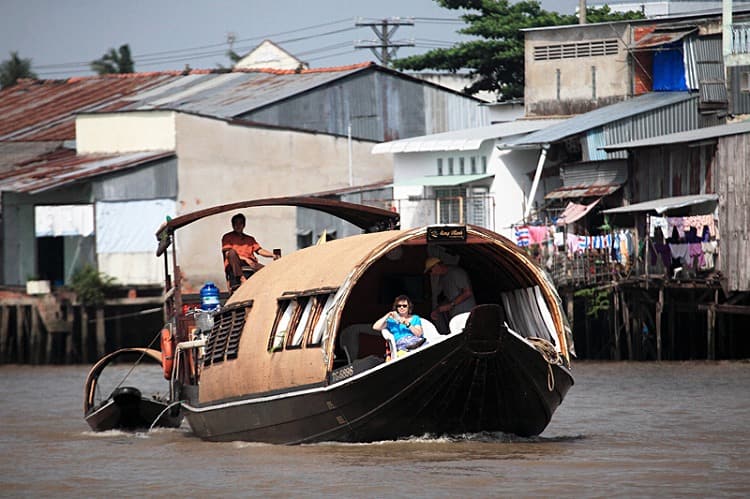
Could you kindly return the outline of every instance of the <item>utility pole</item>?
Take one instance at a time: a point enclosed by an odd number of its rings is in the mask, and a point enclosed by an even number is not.
[[[586,0],[579,0],[579,24],[587,24],[587,9]]]
[[[410,46],[414,46],[414,41],[394,41],[391,39],[393,35],[397,30],[399,26],[406,25],[413,26],[414,22],[412,18],[403,19],[396,17],[372,22],[358,20],[355,24],[356,27],[369,26],[373,31],[379,40],[365,41],[361,40],[355,43],[355,48],[369,48],[378,59],[382,65],[388,66],[391,60],[395,55],[399,47]]]

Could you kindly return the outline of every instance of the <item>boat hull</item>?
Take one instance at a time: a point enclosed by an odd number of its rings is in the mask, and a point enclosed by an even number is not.
[[[110,397],[88,412],[85,416],[85,420],[93,431],[106,431],[115,429],[132,431],[142,429],[147,430],[152,426],[176,428],[180,426],[183,418],[179,406],[169,407],[165,401],[143,397],[138,389],[131,387],[122,387],[115,391]]]
[[[187,401],[182,404],[185,416],[196,435],[206,440],[221,441],[243,440],[285,444],[326,441],[367,442],[427,434],[457,434],[477,432],[503,432],[526,436],[538,435],[545,429],[574,380],[566,367],[548,362],[540,352],[520,337],[502,326],[493,328],[491,336],[485,331],[469,331],[448,336],[440,342],[417,350],[402,358],[376,367],[324,387],[316,387],[274,395],[258,396],[201,405]]]

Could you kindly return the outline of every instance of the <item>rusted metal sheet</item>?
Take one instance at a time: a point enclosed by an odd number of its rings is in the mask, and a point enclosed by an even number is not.
[[[0,91],[0,135],[1,141],[38,141],[71,140],[75,139],[74,117],[77,113],[117,109],[126,104],[124,98],[141,90],[150,88],[178,77],[175,73],[138,73],[129,75],[109,75],[58,80],[22,80],[16,85]]]
[[[157,153],[147,152],[124,154],[98,155],[77,155],[73,150],[61,149],[51,153],[40,156],[30,161],[19,164],[16,169],[0,174],[0,191],[22,192],[31,194],[61,187],[76,182],[103,174],[116,172],[137,166],[174,157],[174,153],[170,152]]]

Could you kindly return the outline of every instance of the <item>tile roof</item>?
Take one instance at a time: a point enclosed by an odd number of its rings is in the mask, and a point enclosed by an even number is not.
[[[174,152],[142,152],[123,154],[117,154],[77,155],[73,150],[61,148],[49,153],[43,154],[31,160],[18,163],[14,169],[0,174],[0,191],[8,191],[30,193],[37,193],[61,187],[81,180],[105,174],[116,172],[174,156]]]

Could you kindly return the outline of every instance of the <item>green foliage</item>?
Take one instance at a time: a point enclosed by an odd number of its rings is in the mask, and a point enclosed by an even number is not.
[[[459,43],[450,48],[434,49],[423,54],[395,60],[392,64],[398,69],[421,70],[430,69],[454,72],[464,69],[470,70],[470,75],[476,77],[476,81],[463,90],[469,94],[485,91],[497,92],[500,101],[524,96],[524,34],[521,29],[547,26],[577,24],[578,18],[574,15],[563,15],[542,9],[537,0],[522,0],[512,4],[509,0],[435,0],[443,7],[454,10],[463,9],[470,11],[461,16],[468,26],[457,31],[463,34],[478,37],[474,40]],[[600,22],[643,18],[641,12],[613,13],[607,5],[600,7],[587,7],[587,22]]]
[[[71,287],[76,294],[79,302],[87,306],[94,305],[99,305],[104,302],[106,290],[114,285],[115,279],[100,272],[91,265],[87,264],[73,274],[71,282]]]
[[[609,295],[609,291],[605,289],[589,288],[579,290],[574,293],[574,296],[585,298],[586,310],[586,315],[592,317],[597,317],[601,312],[608,311],[610,306]]]
[[[6,88],[15,85],[18,79],[25,78],[37,78],[37,75],[31,71],[31,60],[29,59],[20,58],[17,52],[10,52],[10,59],[9,59],[0,63],[0,88]]]
[[[129,45],[126,44],[119,47],[117,52],[113,47],[99,59],[91,62],[90,66],[92,70],[101,75],[106,74],[120,74],[131,73],[135,72],[134,63],[131,57]]]

